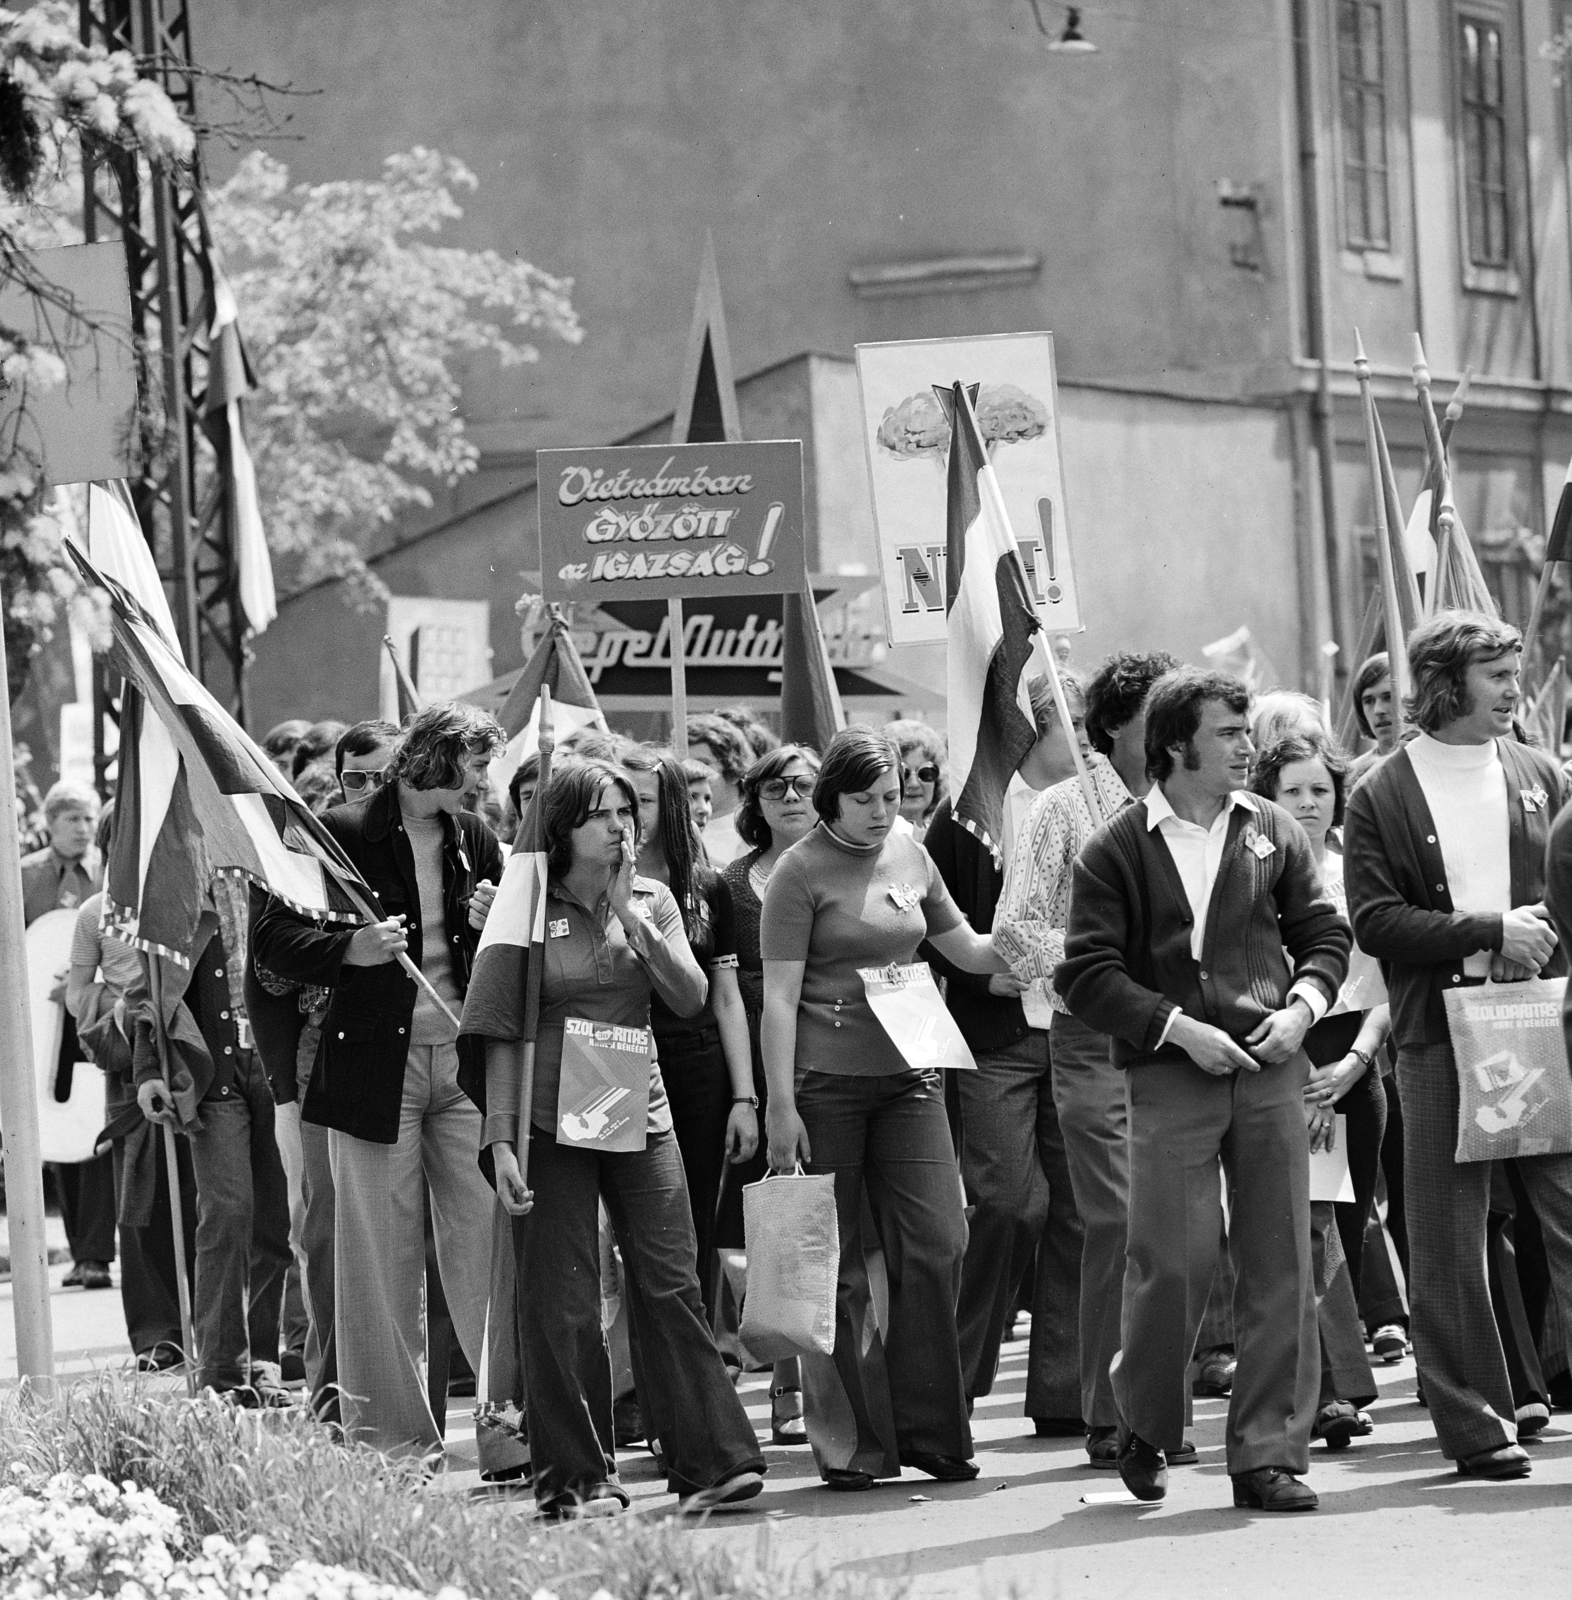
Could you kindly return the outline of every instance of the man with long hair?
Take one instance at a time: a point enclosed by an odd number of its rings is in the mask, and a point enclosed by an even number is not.
[[[471,1366],[479,1370],[490,1269],[493,1199],[477,1164],[482,1119],[457,1082],[456,1026],[485,912],[503,864],[495,836],[465,804],[482,785],[503,734],[493,718],[469,706],[447,702],[417,714],[387,765],[381,786],[322,819],[382,902],[387,919],[354,930],[311,922],[274,898],[256,919],[252,941],[257,965],[283,978],[333,990],[301,1116],[326,1129],[335,1196],[335,1331],[343,1426],[347,1435],[392,1455],[438,1455],[442,1435],[422,1378],[421,1288],[424,1270],[422,1176],[429,1188],[437,1254],[455,1331]],[[431,987],[418,986],[396,962],[406,950]]]
[[[1077,861],[1064,951],[1054,982],[1073,1016],[1110,1037],[1128,1088],[1130,1186],[1122,1345],[1113,1376],[1121,1478],[1139,1500],[1161,1500],[1168,1486],[1165,1453],[1183,1446],[1186,1373],[1216,1265],[1220,1227],[1219,1157],[1229,1186],[1237,1355],[1225,1440],[1235,1506],[1276,1512],[1314,1510],[1318,1497],[1295,1476],[1305,1471],[1320,1379],[1310,1245],[1304,1036],[1335,999],[1346,974],[1351,934],[1323,890],[1304,829],[1279,807],[1249,792],[1248,689],[1230,674],[1181,669],[1158,681],[1146,702],[1146,764],[1155,787],[1094,834]]]
[[[1419,734],[1371,772],[1349,797],[1345,837],[1345,879],[1358,945],[1386,967],[1403,1115],[1412,1330],[1420,1376],[1443,1452],[1463,1475],[1494,1479],[1528,1476],[1532,1462],[1517,1441],[1537,1429],[1516,1419],[1511,1383],[1487,1279],[1485,1246],[1493,1164],[1455,1162],[1460,1095],[1443,995],[1453,987],[1566,973],[1567,957],[1545,902],[1547,845],[1565,791],[1556,762],[1514,739],[1522,642],[1518,630],[1482,613],[1447,610],[1416,629],[1407,645],[1413,689],[1406,711]],[[1572,1304],[1572,1155],[1519,1158],[1516,1169],[1538,1213],[1553,1281]]]

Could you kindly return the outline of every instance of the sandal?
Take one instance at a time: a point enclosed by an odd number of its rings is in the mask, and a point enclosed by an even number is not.
[[[801,1400],[801,1389],[797,1387],[772,1387],[771,1392],[771,1421],[772,1443],[778,1446],[791,1446],[804,1445],[809,1442]],[[780,1403],[787,1396],[797,1396],[796,1409],[787,1413]]]

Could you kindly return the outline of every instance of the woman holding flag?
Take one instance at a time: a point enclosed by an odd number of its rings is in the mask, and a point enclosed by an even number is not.
[[[827,748],[812,796],[819,825],[780,858],[765,891],[761,937],[764,977],[763,1055],[768,1087],[767,1129],[771,1167],[790,1172],[797,1163],[834,1176],[841,1245],[835,1355],[802,1357],[808,1432],[823,1479],[832,1489],[861,1489],[910,1465],[944,1481],[976,1478],[955,1315],[966,1236],[961,1189],[938,1074],[907,1059],[912,1042],[897,1039],[871,1005],[866,988],[871,969],[910,967],[925,937],[953,964],[972,973],[1008,970],[989,937],[976,934],[953,902],[932,860],[910,835],[894,831],[901,802],[901,757],[885,735],[863,726],[838,732]],[[872,1315],[862,1248],[862,1202],[867,1192],[889,1274],[889,1317],[884,1339],[863,1332]]]
[[[540,994],[528,1127],[530,1188],[525,1187],[518,1158],[522,1081],[521,965],[481,953],[466,1005],[465,1035],[486,1040],[486,1115],[482,1140],[494,1163],[497,1193],[509,1212],[526,1220],[515,1235],[534,1490],[543,1513],[555,1517],[614,1514],[627,1506],[613,1455],[611,1374],[600,1317],[599,1202],[604,1201],[620,1245],[641,1356],[640,1406],[667,1462],[668,1483],[687,1511],[737,1504],[760,1493],[764,1462],[705,1320],[695,1268],[695,1236],[671,1114],[649,1032],[652,993],[680,1017],[693,1017],[705,1003],[707,980],[693,957],[676,900],[665,885],[637,875],[638,798],[626,774],[607,761],[575,761],[553,774],[537,800],[545,871],[544,946],[525,946],[539,962]],[[516,856],[498,901],[499,928],[512,924],[523,903],[522,927],[539,926],[529,902],[536,879]]]

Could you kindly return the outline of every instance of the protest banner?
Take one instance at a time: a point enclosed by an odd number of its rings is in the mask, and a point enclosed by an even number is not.
[[[1015,535],[1033,604],[1048,633],[1079,632],[1083,627],[1072,560],[1059,437],[1056,377],[1052,335],[1041,332],[967,338],[908,341],[855,346],[889,644],[895,645],[938,643],[946,638],[947,465],[951,428],[933,386],[978,385],[976,417]]]

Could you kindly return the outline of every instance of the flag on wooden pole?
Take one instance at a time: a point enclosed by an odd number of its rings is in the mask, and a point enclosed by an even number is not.
[[[817,608],[811,592],[789,593],[783,596],[783,645],[781,711],[783,740],[822,752],[834,734],[846,726],[845,714],[821,630]]]
[[[184,660],[170,606],[152,552],[146,540],[124,479],[89,483],[87,498],[87,555],[98,571],[120,582],[159,629],[173,652]]]
[[[1025,683],[1040,622],[1031,603],[1004,501],[972,410],[977,390],[958,383],[934,389],[950,423],[946,573],[948,722],[952,804],[955,821],[979,839],[1002,864],[1003,799],[1009,782],[1037,736]]]
[[[504,792],[519,766],[539,749],[543,704],[549,705],[548,722],[554,745],[582,727],[610,731],[560,606],[553,604],[548,608],[548,627],[496,713],[507,742],[492,762],[488,774],[499,793]]]

